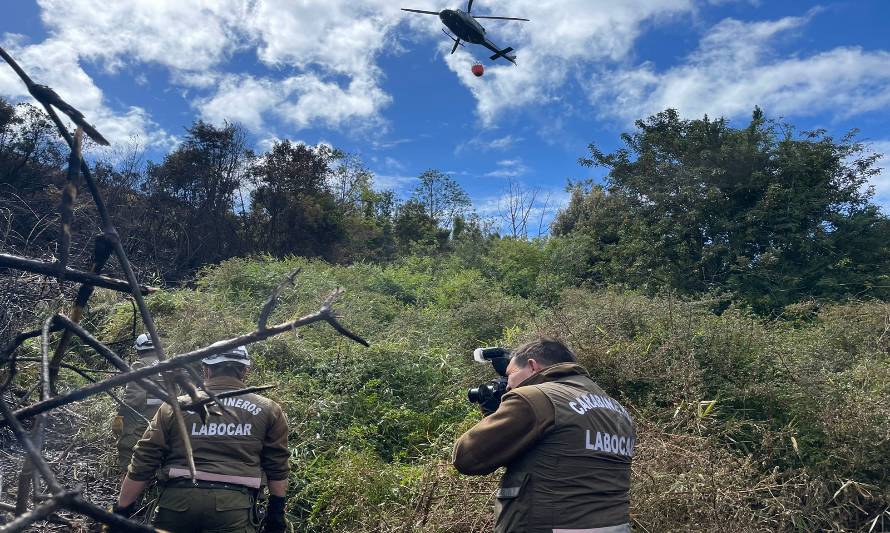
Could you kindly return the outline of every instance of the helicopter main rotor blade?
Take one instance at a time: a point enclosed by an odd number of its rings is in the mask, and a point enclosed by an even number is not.
[[[507,20],[526,21],[530,21],[529,19],[523,18],[511,17],[489,16],[473,16],[474,18],[479,19],[490,19]]]
[[[468,0],[467,11],[468,15],[471,11],[474,0]]]
[[[421,10],[405,8],[400,9],[404,11],[417,13],[424,14],[434,15],[438,16],[439,12]]]

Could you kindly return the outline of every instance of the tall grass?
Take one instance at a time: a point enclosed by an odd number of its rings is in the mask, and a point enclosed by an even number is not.
[[[567,340],[594,378],[635,413],[640,435],[634,466],[632,516],[640,531],[890,531],[890,331],[890,304],[874,301],[832,305],[802,304],[788,308],[782,318],[765,320],[733,307],[716,316],[709,301],[680,301],[670,296],[651,298],[632,293],[564,288],[559,283],[517,292],[517,279],[503,279],[491,269],[476,270],[455,259],[411,258],[390,266],[356,265],[344,268],[298,258],[280,261],[262,258],[231,260],[202,273],[195,289],[160,293],[148,299],[163,334],[176,352],[251,329],[265,297],[286,273],[298,265],[304,268],[296,287],[284,295],[273,321],[312,311],[327,290],[344,285],[348,292],[339,306],[350,326],[373,342],[370,349],[359,348],[321,326],[274,339],[252,349],[257,362],[250,381],[280,385],[269,394],[281,403],[290,419],[293,473],[288,508],[298,531],[390,531],[467,532],[489,528],[495,476],[472,478],[459,476],[448,466],[453,439],[479,418],[474,408],[465,401],[465,387],[491,378],[490,369],[471,363],[472,347],[499,343],[512,345],[539,334],[555,335]],[[131,327],[131,308],[110,298],[94,308],[90,323],[106,338],[124,338]]]

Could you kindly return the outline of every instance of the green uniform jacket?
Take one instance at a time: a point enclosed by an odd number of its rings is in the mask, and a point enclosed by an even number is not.
[[[550,366],[531,376],[504,396],[499,409],[469,430],[457,441],[454,452],[454,465],[461,473],[473,475],[489,474],[502,466],[507,466],[497,497],[497,518],[495,531],[499,533],[572,533],[629,531],[629,498],[631,458],[636,437],[635,426],[628,412],[590,379],[586,371],[577,364],[567,363]]]
[[[117,412],[120,426],[115,430],[119,432],[117,443],[119,465],[122,472],[126,472],[136,443],[143,435],[148,425],[145,419],[150,420],[152,419],[163,401],[151,395],[134,381],[127,383],[122,401],[146,418],[139,418],[129,410],[119,406]],[[130,367],[134,370],[157,364],[158,358],[154,354],[137,358]],[[163,387],[163,378],[159,373],[149,377],[150,380]]]
[[[151,420],[163,401],[151,395],[136,382],[132,381],[127,383],[122,401],[144,416],[149,420]],[[156,356],[148,356],[150,357],[137,358],[131,366],[132,370],[136,370],[157,364],[158,360]],[[143,420],[137,419],[130,411],[118,406],[118,415],[124,416],[125,421],[130,420],[140,420],[144,430],[147,425]],[[163,388],[163,377],[158,373],[147,378]]]
[[[276,402],[255,393],[222,400],[233,414],[210,415],[205,425],[196,413],[183,412],[193,451],[198,480],[222,482],[254,488],[260,487],[264,473],[270,481],[287,480],[289,474],[287,438],[288,428],[284,413]],[[190,477],[184,447],[174,421],[172,408],[166,403],[161,406],[143,437],[136,445],[128,474],[131,479],[138,481],[149,481],[162,466],[164,476],[169,478]],[[244,384],[234,377],[215,377],[206,382],[207,389],[217,393],[243,388]]]

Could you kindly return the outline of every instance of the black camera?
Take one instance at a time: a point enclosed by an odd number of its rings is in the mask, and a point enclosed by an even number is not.
[[[502,395],[506,392],[507,386],[506,368],[509,362],[510,355],[507,349],[499,347],[489,347],[487,348],[477,348],[474,352],[474,361],[481,363],[490,363],[500,377],[477,387],[470,388],[467,393],[468,401],[479,404],[486,413],[494,412],[499,405]]]
[[[507,378],[501,377],[488,382],[489,383],[468,389],[467,398],[472,403],[483,404],[492,400],[495,400],[499,402],[500,398],[506,390],[507,384]]]

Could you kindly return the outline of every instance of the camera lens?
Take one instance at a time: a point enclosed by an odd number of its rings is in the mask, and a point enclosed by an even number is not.
[[[469,403],[482,403],[484,400],[484,396],[482,391],[482,387],[477,387],[468,389],[467,396]]]

